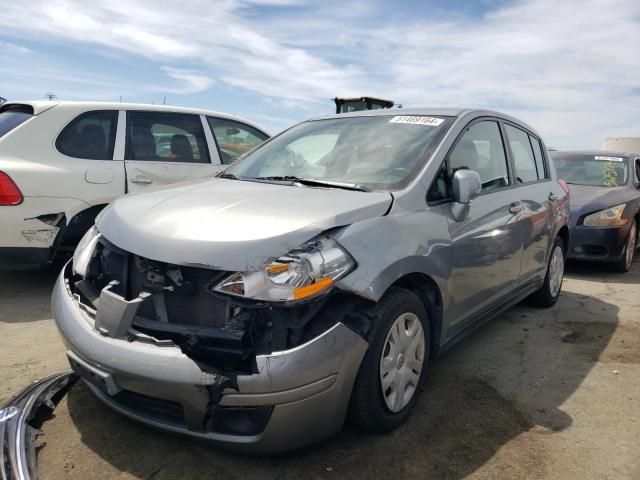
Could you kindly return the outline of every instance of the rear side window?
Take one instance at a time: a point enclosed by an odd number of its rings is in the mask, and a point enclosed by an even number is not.
[[[248,152],[266,140],[268,136],[254,128],[242,123],[230,120],[211,117],[206,117],[212,130],[218,146],[221,160],[223,164],[229,164],[242,155]]]
[[[56,147],[61,154],[76,158],[99,160],[112,160],[113,154],[118,112],[113,110],[107,111],[93,111],[84,113],[77,117],[63,129],[56,141]]]
[[[202,122],[198,115],[166,112],[153,112],[127,111],[127,126],[126,159],[131,160],[194,163],[210,163]]]
[[[27,113],[19,111],[11,111],[11,110],[0,113],[0,138],[33,116],[32,114]]]
[[[543,153],[540,141],[536,138],[530,135],[529,136],[534,154],[536,165],[537,173],[539,179],[548,178],[548,175],[544,161]]]
[[[507,135],[514,163],[516,180],[519,183],[525,183],[539,180],[536,164],[532,147],[529,139],[529,135],[524,131],[510,125],[505,125]]]

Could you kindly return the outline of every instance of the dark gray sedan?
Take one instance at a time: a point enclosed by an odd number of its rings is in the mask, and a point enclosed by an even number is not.
[[[637,246],[638,228],[640,221],[640,154],[634,154],[602,151],[552,152],[559,178],[566,181],[569,186],[571,197],[571,232],[568,258],[580,260],[608,262],[621,272],[626,272],[630,269]]]

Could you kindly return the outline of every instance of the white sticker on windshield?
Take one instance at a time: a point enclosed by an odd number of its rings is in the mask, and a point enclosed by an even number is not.
[[[445,120],[441,118],[422,116],[395,116],[388,122],[391,123],[414,124],[418,125],[429,126],[439,126]]]
[[[605,156],[594,156],[595,160],[609,161],[622,162],[624,161],[624,158],[619,157]]]

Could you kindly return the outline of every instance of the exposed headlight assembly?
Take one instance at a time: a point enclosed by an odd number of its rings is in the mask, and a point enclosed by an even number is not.
[[[74,273],[83,277],[86,277],[88,268],[95,251],[97,243],[101,235],[95,225],[87,231],[78,244],[74,253],[72,263],[72,268]]]
[[[609,227],[620,226],[626,224],[628,220],[620,218],[625,208],[625,204],[621,204],[589,215],[584,218],[583,225],[590,227]]]
[[[238,272],[231,275],[214,287],[214,291],[250,299],[277,302],[297,301],[311,298],[324,292],[333,286],[335,282],[350,272],[356,265],[352,257],[334,240],[325,236],[319,236],[284,255],[260,271],[250,272]]]

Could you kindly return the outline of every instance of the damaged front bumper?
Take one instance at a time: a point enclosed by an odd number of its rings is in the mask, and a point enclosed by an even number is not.
[[[94,318],[86,312],[77,295],[72,294],[67,276],[68,265],[60,275],[54,288],[52,303],[54,317],[68,350],[67,354],[72,367],[98,398],[115,410],[136,420],[155,427],[204,439],[238,450],[261,454],[272,454],[299,448],[330,436],[340,430],[343,424],[354,380],[368,344],[361,336],[339,322],[320,335],[296,347],[255,357],[255,373],[237,372],[233,386],[222,382],[219,372],[200,360],[193,360],[172,342],[144,342],[134,337],[112,338],[96,331]]]
[[[69,371],[44,378],[31,384],[11,399],[0,411],[0,480],[26,480],[37,477],[35,438],[41,434],[39,428],[42,421],[54,410],[57,403],[71,386],[75,383],[78,378]]]

